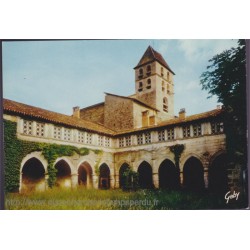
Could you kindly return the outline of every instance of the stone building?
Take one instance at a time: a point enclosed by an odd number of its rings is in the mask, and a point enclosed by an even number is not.
[[[4,99],[4,120],[16,123],[16,140],[49,144],[70,145],[75,147],[89,149],[88,154],[83,155],[75,153],[71,156],[59,156],[54,163],[54,167],[57,171],[57,186],[76,187],[80,185],[96,188],[122,188],[122,174],[126,169],[130,168],[139,173],[139,183],[142,188],[174,188],[178,183],[185,188],[200,190],[206,188],[213,190],[221,190],[226,188],[228,184],[228,177],[225,165],[225,135],[223,131],[223,110],[219,107],[210,111],[186,117],[185,109],[180,110],[179,115],[174,115],[174,73],[162,56],[162,55],[149,46],[135,68],[135,95],[125,96],[107,93],[104,102],[83,108],[74,107],[72,117],[9,100]],[[49,177],[48,162],[42,152],[37,150],[30,152],[23,157],[18,167],[19,175],[19,191],[27,189],[47,189],[47,181]],[[170,148],[175,145],[184,145],[184,149],[179,156],[179,162],[176,161],[175,155]]]

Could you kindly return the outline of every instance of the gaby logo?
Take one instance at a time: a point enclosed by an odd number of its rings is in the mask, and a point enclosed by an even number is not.
[[[226,203],[228,204],[229,200],[236,199],[237,201],[240,193],[240,192],[233,191],[233,193],[230,191],[226,193],[225,196]]]

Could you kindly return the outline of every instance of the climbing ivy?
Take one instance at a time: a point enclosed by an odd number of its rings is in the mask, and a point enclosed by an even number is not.
[[[85,148],[78,148],[73,146],[53,144],[41,143],[19,140],[16,135],[17,127],[17,123],[5,120],[4,121],[4,150],[5,158],[4,156],[5,176],[5,190],[8,192],[17,192],[19,189],[20,167],[22,159],[28,154],[37,151],[41,151],[42,154],[48,162],[48,186],[52,188],[55,184],[56,180],[56,175],[57,171],[54,166],[56,159],[63,156],[71,156],[75,154],[81,155],[81,156],[89,154],[89,149]],[[100,153],[99,152],[94,153]]]

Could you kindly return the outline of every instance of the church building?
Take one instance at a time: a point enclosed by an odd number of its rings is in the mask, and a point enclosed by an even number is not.
[[[42,150],[26,150],[17,163],[10,165],[13,170],[7,170],[7,184],[15,180],[19,182],[14,185],[17,191],[34,190],[47,190],[52,168],[56,169],[56,185],[60,187],[76,187],[80,186],[99,189],[122,188],[123,184],[122,177],[124,172],[129,168],[138,173],[140,188],[174,188],[179,185],[184,188],[195,190],[226,190],[231,181],[225,163],[226,152],[225,139],[223,128],[223,109],[219,106],[212,110],[194,115],[187,116],[184,108],[180,110],[178,115],[174,115],[174,91],[175,87],[174,78],[175,74],[161,54],[149,46],[138,63],[134,68],[135,76],[135,94],[128,96],[123,96],[118,94],[106,93],[104,102],[87,107],[73,107],[72,116],[57,113],[4,98],[3,106],[4,110],[5,132],[11,123],[15,129],[13,137],[17,142],[34,143],[44,145],[66,145],[85,150],[85,154],[78,153],[61,155],[53,161],[52,165]],[[7,160],[16,153],[10,147],[6,147],[5,153]],[[178,147],[183,149],[177,152]],[[20,148],[18,154],[24,149]]]

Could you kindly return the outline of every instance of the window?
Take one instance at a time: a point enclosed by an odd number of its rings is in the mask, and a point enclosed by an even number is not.
[[[164,141],[165,141],[165,130],[160,130],[162,131],[158,131],[158,138],[159,142]]]
[[[146,132],[145,135],[145,143],[147,144],[151,143],[151,133],[150,132]]]
[[[201,124],[194,124],[193,127],[193,136],[201,136],[202,132],[201,134]]]
[[[224,131],[224,129],[223,122],[222,122],[216,121],[218,122],[212,122],[211,124],[212,134],[214,134],[223,133]]]
[[[120,149],[122,147],[124,147],[124,137],[120,137],[122,138],[119,138],[119,145]]]
[[[172,128],[167,130],[167,134],[168,140],[173,140],[174,138],[174,129]]]
[[[170,81],[170,75],[168,71],[167,74],[167,80]]]
[[[92,134],[91,133],[87,133],[86,136],[86,143],[88,144],[92,144]]]
[[[162,66],[161,68],[161,75],[163,78],[164,75],[164,71]]]
[[[44,126],[46,126],[42,123],[36,123],[36,135],[42,137],[44,136]]]
[[[138,90],[140,93],[143,89],[143,83],[141,82],[139,82],[139,86]]]
[[[32,122],[31,121],[27,121],[25,120],[23,124],[23,133],[27,135],[32,135]]]
[[[162,90],[164,93],[165,89],[165,84],[163,80],[162,82]]]
[[[143,69],[141,67],[139,70],[139,78],[142,78],[143,76]]]
[[[103,136],[98,135],[98,144],[99,146],[103,146]]]
[[[170,87],[168,83],[167,86],[167,94],[170,94]]]
[[[66,128],[64,128],[64,140],[69,141],[71,140],[71,130]]]
[[[131,146],[131,136],[126,136],[125,138],[126,146]]]
[[[166,97],[164,97],[163,100],[163,111],[168,112],[168,101]]]
[[[190,137],[190,126],[184,126],[183,129],[183,137],[185,138]]]
[[[147,87],[145,88],[150,89],[151,89],[151,79],[148,79],[147,82]]]
[[[110,138],[106,137],[105,138],[105,147],[110,147]]]
[[[54,138],[57,139],[61,139],[61,127],[54,126]]]
[[[84,132],[82,132],[78,131],[78,142],[80,143],[84,143]]]
[[[147,75],[150,75],[151,73],[151,66],[149,64],[147,67]]]
[[[143,144],[143,134],[139,134],[138,136],[137,134],[137,144],[139,145]]]

